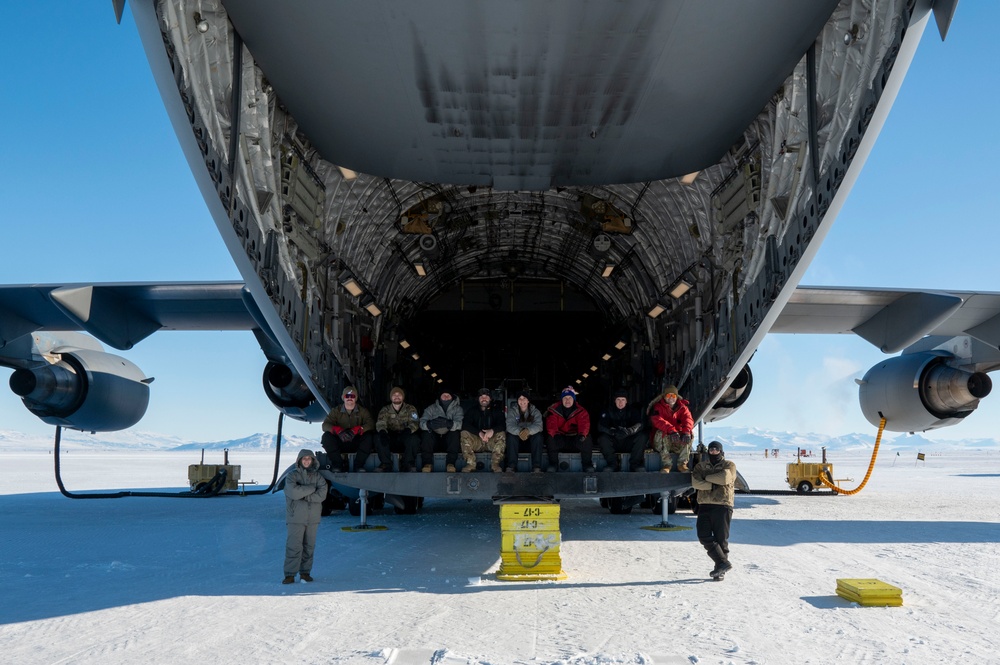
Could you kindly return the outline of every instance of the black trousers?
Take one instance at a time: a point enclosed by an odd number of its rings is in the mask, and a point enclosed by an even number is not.
[[[446,464],[455,465],[460,452],[460,432],[450,430],[442,435],[429,431],[421,431],[421,462],[424,466],[433,464],[433,453],[438,452],[446,452]]]
[[[617,437],[608,434],[602,433],[597,436],[597,444],[609,467],[615,471],[618,467],[616,453],[629,453],[629,467],[631,471],[643,466],[644,462],[644,452],[648,436],[645,432],[638,432],[633,434]]]
[[[420,446],[420,440],[416,433],[407,430],[397,431],[377,431],[375,449],[381,466],[386,470],[392,470],[392,453],[398,453],[402,455],[400,461],[400,471],[410,471],[415,466],[415,458]]]
[[[717,565],[728,560],[729,548],[728,544],[733,508],[725,505],[699,503],[696,530],[699,541],[705,548],[709,556]]]
[[[322,435],[321,444],[329,455],[331,465],[338,470],[350,471],[347,463],[341,455],[349,453],[356,453],[354,463],[354,471],[362,469],[373,451],[374,445],[373,433],[369,431],[355,437],[350,441],[342,441],[340,437],[330,432],[326,432]]]
[[[559,464],[558,455],[561,451],[580,452],[582,469],[593,466],[592,458],[593,444],[590,436],[562,434],[548,437],[546,444],[549,464],[550,468],[557,469]]]
[[[506,465],[508,470],[515,471],[517,466],[518,454],[524,452],[530,453],[532,468],[542,468],[542,462],[544,451],[544,438],[541,432],[529,435],[527,439],[522,441],[517,433],[508,432],[506,438],[507,445],[506,452]]]

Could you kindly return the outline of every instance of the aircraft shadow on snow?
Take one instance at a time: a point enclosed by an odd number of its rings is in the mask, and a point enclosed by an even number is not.
[[[473,584],[469,580],[488,579],[499,558],[500,530],[495,506],[488,502],[427,501],[422,514],[398,517],[390,511],[370,515],[369,524],[388,526],[386,531],[344,532],[341,527],[358,525],[359,519],[344,511],[325,518],[320,527],[313,584],[280,585],[284,545],[284,501],[280,495],[180,502],[165,498],[73,501],[53,492],[0,496],[0,514],[7,536],[0,545],[0,585],[5,597],[19,600],[0,604],[0,625],[179,598],[195,604],[214,596],[280,596],[337,592],[376,593],[410,592],[444,594],[493,593],[549,586],[553,583]],[[733,545],[785,546],[814,542],[869,544],[980,543],[1000,540],[1000,523],[849,520],[756,520],[740,518],[749,497],[739,497],[732,532]],[[562,513],[563,565],[570,578],[557,586],[624,586],[702,583],[683,575],[675,579],[618,583],[573,577],[593,562],[586,559],[585,541],[657,542],[699,559],[703,556],[694,530],[659,532],[639,528],[658,524],[661,517],[638,507],[629,515],[611,515],[594,501],[566,501]],[[671,524],[694,527],[695,517],[688,511],[668,516]],[[773,500],[754,496],[752,501],[762,503]]]

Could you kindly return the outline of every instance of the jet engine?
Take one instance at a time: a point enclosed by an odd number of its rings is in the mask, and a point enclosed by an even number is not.
[[[738,410],[746,401],[749,397],[753,386],[753,377],[749,365],[745,365],[734,380],[705,417],[705,422],[712,422],[721,420],[730,416]]]
[[[326,414],[323,408],[316,400],[307,384],[293,367],[282,363],[268,362],[263,373],[263,388],[269,400],[283,413],[287,416],[301,421],[312,422],[323,420]]]
[[[977,408],[980,400],[990,393],[992,386],[990,377],[982,372],[971,372],[952,367],[948,363],[955,357],[944,353],[922,352],[890,358],[871,368],[861,381],[859,395],[862,411],[866,419],[875,426],[879,425],[881,417],[885,417],[887,431],[914,432],[950,426],[960,422]]]
[[[145,414],[149,400],[149,381],[138,367],[126,359],[100,351],[76,348],[52,351],[60,360],[51,364],[14,370],[9,382],[11,390],[20,397],[28,410],[48,424],[93,432],[115,431],[125,429],[137,423]]]

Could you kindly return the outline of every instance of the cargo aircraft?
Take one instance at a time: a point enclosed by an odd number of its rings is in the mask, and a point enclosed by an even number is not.
[[[244,280],[238,283],[62,284],[0,287],[0,364],[14,369],[9,386],[31,412],[51,425],[89,431],[126,429],[142,419],[149,399],[149,379],[131,362],[104,349],[127,350],[160,329],[252,330],[266,358],[261,387],[283,416],[319,421],[350,384],[375,397],[403,384],[418,405],[431,402],[444,386],[467,396],[480,387],[529,388],[540,398],[555,397],[568,382],[593,395],[624,385],[635,400],[647,400],[669,383],[679,385],[697,421],[714,422],[742,407],[752,393],[751,357],[767,332],[856,333],[888,354],[861,381],[860,402],[867,419],[892,431],[919,431],[957,424],[991,391],[988,372],[1000,366],[1000,294],[800,287],[799,280],[833,223],[884,122],[926,26],[933,20],[943,40],[958,0],[778,0],[767,2],[656,0],[458,0],[283,3],[260,0],[132,0],[130,7],[166,109],[215,223]],[[496,478],[534,474],[474,474],[478,495],[618,496],[641,489],[603,476],[676,476],[684,474],[600,474],[599,480],[552,474],[524,481]],[[469,495],[471,481],[441,481],[436,474],[343,474],[354,487],[377,489],[373,476],[408,476],[405,495]],[[125,0],[113,1],[120,22]]]

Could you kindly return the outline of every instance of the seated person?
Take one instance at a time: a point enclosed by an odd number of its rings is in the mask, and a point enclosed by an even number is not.
[[[506,459],[506,466],[508,471],[516,471],[518,455],[521,452],[528,452],[531,456],[532,472],[540,472],[542,465],[544,438],[542,432],[544,424],[541,412],[530,402],[527,391],[522,391],[517,394],[516,404],[507,410],[506,419],[507,444]]]
[[[608,469],[613,471],[619,468],[616,453],[629,453],[629,471],[644,471],[644,453],[646,442],[646,435],[643,431],[643,415],[640,409],[628,404],[628,394],[625,389],[615,390],[613,402],[606,411],[601,414],[598,424],[597,444],[607,463]]]
[[[545,419],[545,427],[547,435],[546,445],[549,465],[548,471],[553,472],[558,470],[558,453],[564,450],[574,450],[580,453],[583,471],[589,473],[595,471],[592,460],[592,441],[590,437],[590,415],[577,401],[577,391],[569,385],[561,392],[561,400],[547,408]]]
[[[660,455],[662,463],[662,472],[668,473],[672,470],[688,472],[688,463],[691,453],[692,432],[694,425],[693,417],[688,407],[688,401],[679,396],[676,386],[670,384],[652,406],[651,423],[654,429],[653,446]]]
[[[433,452],[446,452],[446,471],[452,473],[456,471],[455,465],[460,451],[460,434],[464,413],[458,400],[449,390],[442,390],[439,398],[425,409],[420,419],[422,472],[431,472],[433,468]]]
[[[336,471],[350,471],[343,454],[355,452],[354,468],[356,472],[363,471],[368,457],[373,451],[373,436],[374,422],[370,413],[366,408],[358,404],[358,391],[352,386],[346,386],[342,393],[342,404],[332,409],[323,422],[321,444],[329,456],[331,468]]]
[[[419,417],[415,407],[404,402],[405,393],[401,387],[393,387],[390,391],[390,403],[380,410],[375,424],[376,436],[375,448],[380,461],[379,470],[392,471],[391,453],[401,454],[399,471],[415,471],[415,458],[419,448],[419,438],[416,433],[419,429]]]
[[[478,394],[478,407],[465,411],[460,439],[461,449],[465,464],[461,472],[471,472],[476,470],[476,462],[475,453],[486,451],[491,453],[491,471],[502,472],[502,465],[506,448],[506,436],[503,412],[491,408],[491,395],[489,389],[483,387]]]

